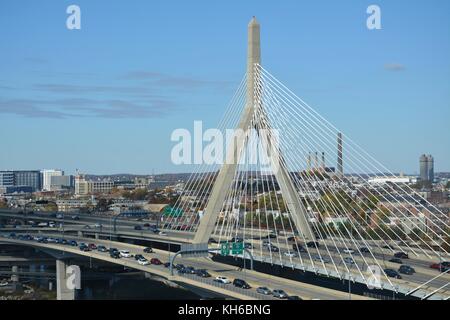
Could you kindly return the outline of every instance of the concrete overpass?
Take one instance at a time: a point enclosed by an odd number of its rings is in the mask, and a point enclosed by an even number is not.
[[[63,235],[74,235],[107,239],[113,240],[117,238],[142,241],[150,241],[168,245],[179,245],[192,242],[193,233],[173,230],[169,231],[164,236],[156,234],[147,230],[134,230],[134,226],[138,225],[142,226],[147,222],[155,222],[151,220],[138,221],[127,219],[121,219],[116,231],[114,232],[110,217],[101,217],[83,214],[78,214],[79,220],[57,219],[47,214],[33,216],[34,220],[60,222],[64,224],[64,228],[57,229],[53,228],[27,228],[26,231],[32,232],[50,232],[56,237]],[[348,275],[348,267],[342,262],[334,275],[328,271],[324,272],[320,262],[314,261],[309,253],[300,258],[303,262],[300,264],[292,259],[290,265],[280,257],[283,253],[291,250],[287,234],[278,236],[276,242],[280,249],[279,253],[273,253],[263,248],[262,240],[249,238],[248,242],[252,244],[252,252],[256,260],[269,264],[292,268],[338,278],[345,280]],[[417,270],[415,274],[406,276],[403,280],[392,279],[390,284],[386,284],[386,289],[402,293],[407,293],[433,277],[439,274],[436,270],[429,269],[430,263],[435,261],[429,261],[425,255],[411,257],[407,262]],[[423,297],[450,282],[450,275],[447,274],[437,278],[413,294],[418,298]],[[395,269],[399,266],[388,261],[393,252],[389,250],[382,250],[373,248],[373,255],[384,263],[383,267]],[[343,259],[339,252],[328,252],[323,248],[317,250],[317,254],[327,259]],[[19,219],[28,219],[20,213],[6,210],[0,210],[0,217]],[[436,297],[444,298],[450,294],[445,288],[436,292]],[[359,257],[355,257],[355,263],[362,268],[367,268],[366,263]],[[20,231],[25,231],[22,227],[7,230]],[[102,224],[103,228],[94,228],[93,224]],[[351,279],[355,281],[364,281],[361,279]]]
[[[267,286],[273,289],[283,289],[291,295],[297,295],[304,299],[330,299],[337,300],[348,299],[349,295],[343,292],[310,285],[257,272],[248,270],[239,271],[229,265],[214,262],[209,258],[196,259],[190,258],[179,258],[176,262],[192,266],[197,269],[206,269],[213,277],[204,279],[197,276],[179,275],[171,276],[168,269],[163,266],[152,265],[144,266],[140,265],[133,259],[112,259],[109,254],[96,251],[84,252],[75,247],[53,244],[47,244],[31,241],[15,240],[1,237],[0,242],[34,247],[53,251],[59,255],[57,262],[57,280],[61,282],[58,290],[60,299],[73,299],[73,292],[64,287],[66,265],[64,255],[69,254],[92,258],[150,273],[182,285],[193,286],[238,299],[248,300],[253,299],[265,299],[269,297],[256,293],[255,288],[259,286]],[[142,254],[150,258],[156,257],[163,261],[168,261],[171,252],[157,250],[152,254],[143,253],[144,246],[140,246],[126,243],[96,239],[95,243],[123,250],[127,250],[135,254]],[[213,278],[217,275],[225,276],[231,279],[238,278],[245,279],[253,288],[248,290],[236,288],[232,284],[224,285],[214,282]],[[93,242],[91,238],[69,237],[78,241]],[[369,298],[356,295],[352,295],[352,299],[369,299]]]

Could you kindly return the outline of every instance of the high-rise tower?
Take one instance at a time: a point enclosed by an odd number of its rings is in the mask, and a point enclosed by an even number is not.
[[[434,180],[434,157],[433,159],[432,155],[428,155],[427,158],[427,171],[428,181],[433,182]]]
[[[419,159],[420,171],[420,177],[421,181],[428,181],[428,160],[426,155],[424,154],[422,155],[421,155]]]

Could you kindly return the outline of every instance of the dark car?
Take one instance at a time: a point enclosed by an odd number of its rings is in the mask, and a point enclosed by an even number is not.
[[[267,245],[267,249],[272,252],[279,252],[279,248],[277,246],[273,245],[269,245],[268,247]]]
[[[308,246],[306,247],[313,248],[319,248],[320,246],[321,245],[317,242],[315,241],[311,241],[306,244]]]
[[[234,279],[233,284],[236,288],[237,287],[245,289],[249,289],[251,288],[249,284],[245,281],[241,279]]]
[[[110,257],[114,258],[115,259],[120,259],[120,255],[119,251],[110,251]]]
[[[306,252],[306,249],[300,245],[294,244],[293,243],[292,248],[295,251],[302,252]]]
[[[360,252],[365,253],[370,253],[370,250],[366,247],[361,247],[359,250]]]
[[[392,269],[384,269],[385,274],[389,277],[393,278],[400,279],[402,278],[398,272]]]
[[[288,296],[287,299],[288,300],[303,300],[298,296],[294,296],[296,295],[292,296]]]
[[[153,253],[153,251],[151,247],[147,247],[143,249],[143,252],[146,253]]]
[[[177,264],[175,267],[178,271],[183,269],[186,267],[182,264]]]
[[[85,251],[83,252],[91,251],[91,249],[85,244],[81,244],[79,247],[80,251]]]
[[[74,240],[70,240],[69,243],[69,245],[74,246],[78,246],[77,241]]]
[[[144,259],[144,256],[140,254],[137,254],[134,256],[135,260]]]
[[[197,269],[199,270],[195,270],[197,271],[195,272],[197,276],[199,276],[203,278],[207,278],[212,276],[204,269]]]
[[[231,238],[230,242],[242,242],[244,241],[243,238],[239,237],[234,237],[232,238]]]
[[[195,268],[191,266],[188,266],[183,269],[184,271],[184,273],[193,274],[197,273],[196,272]]]
[[[394,255],[395,258],[406,259],[408,259],[409,258],[407,253],[401,252],[396,252]]]
[[[103,245],[99,245],[97,248],[98,251],[101,252],[107,252],[107,248],[104,246]]]
[[[75,216],[77,215],[70,217],[74,220],[80,220],[79,216]]]
[[[217,240],[213,239],[215,238],[210,238],[208,242],[209,243],[214,243],[214,244],[218,243]]]
[[[412,266],[406,265],[401,265],[398,271],[400,273],[410,275],[414,274],[415,272],[414,268],[410,267]]]
[[[400,264],[402,264],[403,263],[401,259],[397,258],[393,258],[388,261],[390,262]]]
[[[171,264],[170,262],[166,262],[162,265],[164,265],[164,267],[169,268]]]
[[[134,230],[139,230],[139,231],[143,229],[142,226],[138,225],[136,225],[135,227],[134,225]]]
[[[119,252],[117,248],[111,248],[110,247],[109,252]]]

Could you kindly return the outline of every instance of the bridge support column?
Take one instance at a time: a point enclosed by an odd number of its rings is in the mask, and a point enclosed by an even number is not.
[[[83,237],[83,232],[82,231],[78,231],[78,237]]]
[[[97,239],[97,241],[100,237],[98,233],[95,233],[95,239]]]
[[[68,282],[68,278],[66,272],[66,268],[67,266],[64,260],[56,260],[56,272],[57,292],[57,300],[74,300],[75,298],[75,290],[73,289],[68,288],[67,284]]]

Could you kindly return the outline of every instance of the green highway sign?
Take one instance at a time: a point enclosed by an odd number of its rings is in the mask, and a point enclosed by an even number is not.
[[[234,242],[232,245],[232,254],[242,254],[244,249],[244,243],[242,242]]]
[[[221,255],[225,255],[224,256],[229,254],[230,252],[230,248],[229,243],[221,243]]]

